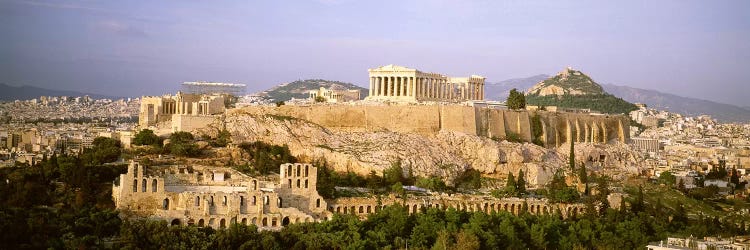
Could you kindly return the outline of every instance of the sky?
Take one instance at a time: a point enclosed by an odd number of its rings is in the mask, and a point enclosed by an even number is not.
[[[483,75],[490,82],[558,72],[568,66],[582,71],[598,82],[637,87],[743,106],[750,105],[750,1],[466,1],[353,1],[346,0],[290,1],[91,1],[0,0],[0,82],[16,86],[25,85],[119,96],[134,96],[172,93],[185,81],[216,81],[248,84],[248,92],[261,91],[281,83],[310,78],[344,81],[367,87],[369,68],[393,64],[454,76]]]

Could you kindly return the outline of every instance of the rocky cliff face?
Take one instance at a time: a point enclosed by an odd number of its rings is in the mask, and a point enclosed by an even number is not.
[[[225,126],[232,135],[233,143],[260,141],[280,145],[287,144],[293,155],[307,161],[324,158],[336,171],[351,171],[364,176],[372,171],[380,173],[393,163],[400,160],[405,171],[410,171],[417,176],[437,176],[449,183],[466,170],[472,168],[477,170],[487,177],[505,177],[509,172],[516,173],[523,169],[530,185],[545,184],[558,168],[566,166],[566,157],[555,151],[531,144],[523,144],[504,142],[497,142],[488,138],[456,132],[441,131],[435,135],[421,135],[413,133],[398,133],[389,131],[355,132],[329,129],[304,120],[284,116],[251,114],[231,114],[204,132],[209,134],[217,128]]]

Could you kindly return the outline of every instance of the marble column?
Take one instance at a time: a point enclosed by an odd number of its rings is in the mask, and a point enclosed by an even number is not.
[[[454,100],[453,99],[453,83],[448,83],[448,99]]]
[[[393,96],[399,96],[399,89],[400,83],[398,77],[393,77],[394,86],[393,93],[394,93]]]
[[[401,89],[400,96],[406,96],[406,89],[407,91],[406,84],[406,77],[400,77],[401,83]]]
[[[481,100],[484,100],[484,83],[480,83],[479,86],[479,93],[482,93],[479,95],[479,99]]]
[[[389,76],[385,77],[383,77],[383,80],[385,80],[385,96],[391,96],[391,77]]]
[[[397,96],[403,96],[403,78],[398,76],[396,80],[398,84],[397,89]]]
[[[382,77],[378,77],[379,85],[379,94],[380,96],[384,96],[385,94],[385,89],[384,78]]]
[[[396,81],[396,77],[394,76],[390,76],[392,77],[388,77],[388,81],[392,82],[391,83],[391,92],[390,96],[396,96],[398,91],[398,84]]]
[[[369,90],[369,95],[367,96],[373,96],[374,84],[373,77],[370,77]]]
[[[379,96],[383,96],[384,94],[384,84],[383,77],[377,77],[378,85],[378,94]]]
[[[420,90],[420,98],[424,98],[426,96],[426,92],[425,83],[423,78],[418,78],[418,83]]]

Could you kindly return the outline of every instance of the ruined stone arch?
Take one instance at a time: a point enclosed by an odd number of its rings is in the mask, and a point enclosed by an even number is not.
[[[257,198],[258,197],[254,196],[252,198],[252,203],[250,204],[255,205],[257,204]]]
[[[191,226],[195,224],[195,223],[194,219],[190,219],[187,221],[187,225]]]
[[[308,188],[308,181],[309,180],[305,179],[304,184],[304,188]]]
[[[364,207],[361,205],[360,204],[358,211],[359,215],[360,214],[364,213]]]
[[[174,226],[178,226],[182,224],[181,223],[180,219],[175,218],[175,219],[172,220],[170,224],[170,225]]]
[[[316,199],[316,208],[319,208],[321,203],[320,198]]]
[[[133,191],[134,193],[138,191],[138,180],[133,180]]]
[[[297,179],[296,183],[296,187],[299,188],[301,188],[301,180],[299,179]]]
[[[152,180],[152,184],[151,191],[153,192],[157,192],[158,190],[158,181],[155,179]]]
[[[296,167],[296,177],[300,177],[301,175],[301,168],[298,164]]]
[[[291,164],[287,166],[286,176],[289,177],[292,175],[292,166]]]
[[[199,196],[195,196],[194,203],[195,206],[198,207],[200,206],[200,198]]]
[[[227,196],[225,196],[227,195],[223,196],[222,203],[223,206],[227,206],[228,202]]]
[[[417,213],[418,210],[416,209],[418,209],[416,204],[414,205],[413,206],[412,213]]]
[[[226,221],[223,217],[221,220],[220,218],[219,227],[221,229],[225,229],[226,227]]]
[[[290,179],[287,180],[288,186],[288,188],[291,189],[292,187],[292,180]]]
[[[372,206],[368,205],[367,204],[366,211],[368,214],[371,213],[371,207]]]
[[[205,222],[204,219],[199,219],[198,224],[199,227],[203,227],[205,226]]]
[[[305,168],[304,177],[308,177],[309,173],[309,165],[305,165]]]
[[[170,200],[167,198],[166,197],[163,201],[162,205],[162,209],[165,210],[169,210],[170,204]]]
[[[262,220],[262,226],[264,227],[268,226],[268,218],[266,217],[265,216]]]
[[[284,217],[281,222],[281,226],[285,226],[284,227],[289,225],[290,224],[290,220],[289,217]]]
[[[253,217],[251,220],[251,222],[252,224],[257,226],[258,224],[257,217]]]
[[[277,200],[277,206],[280,208],[284,207],[283,206],[283,201],[281,197],[278,197]]]
[[[258,190],[258,185],[257,180],[253,180],[253,188],[254,190]]]
[[[241,222],[243,225],[247,225],[247,218],[243,218],[242,217]]]
[[[294,224],[295,222],[295,224],[300,223],[300,218],[299,217],[295,218]]]

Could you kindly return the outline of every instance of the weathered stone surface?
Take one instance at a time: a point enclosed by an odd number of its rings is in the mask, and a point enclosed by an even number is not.
[[[345,172],[350,171],[364,176],[373,171],[380,173],[399,160],[406,171],[410,171],[417,176],[437,176],[451,184],[457,176],[469,169],[476,169],[486,177],[505,178],[509,172],[515,175],[522,169],[530,185],[544,185],[559,168],[567,169],[568,146],[562,145],[557,149],[549,149],[531,144],[510,143],[506,141],[498,142],[489,138],[461,132],[444,130],[433,134],[427,134],[389,131],[384,129],[366,131],[324,127],[306,120],[281,115],[256,113],[249,114],[237,112],[228,114],[223,120],[206,129],[205,133],[211,134],[224,126],[231,134],[233,143],[260,141],[278,145],[287,144],[292,154],[305,161],[324,159],[337,171]],[[622,144],[576,143],[578,162],[584,162],[591,152],[602,152],[606,155],[601,164],[588,165],[598,167],[602,166],[626,169],[626,172],[636,172],[635,165],[637,158]],[[236,159],[247,159],[239,149],[216,153]]]

